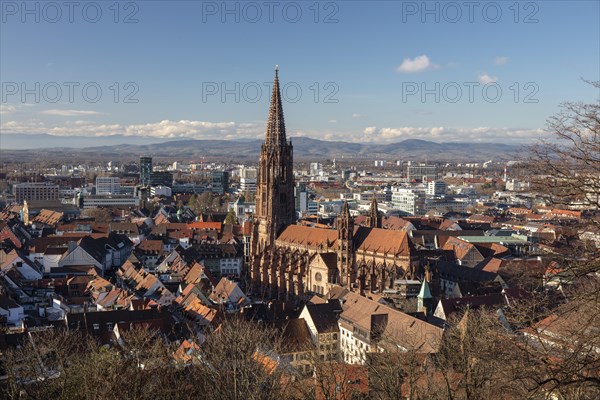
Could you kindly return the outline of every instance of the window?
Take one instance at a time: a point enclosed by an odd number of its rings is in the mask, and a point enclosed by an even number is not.
[[[95,330],[99,330],[100,326],[98,323],[94,323],[93,325],[93,329]]]

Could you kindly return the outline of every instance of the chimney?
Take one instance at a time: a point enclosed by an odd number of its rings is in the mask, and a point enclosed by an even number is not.
[[[68,253],[71,253],[77,246],[76,242],[74,241],[69,241],[68,244]]]

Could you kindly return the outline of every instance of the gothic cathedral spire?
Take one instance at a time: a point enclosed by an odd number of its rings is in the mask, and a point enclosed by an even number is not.
[[[381,221],[378,210],[378,206],[377,201],[375,195],[374,195],[371,203],[369,213],[366,220],[368,227],[375,228],[381,228]]]
[[[286,131],[279,84],[278,71],[278,67],[276,66],[274,83],[271,97],[269,113],[266,131],[265,144],[266,145],[275,147],[286,144]]]
[[[293,148],[291,142],[287,140],[278,75],[278,68],[276,68],[275,75],[264,142],[261,147],[257,180],[255,224],[252,240],[252,251],[255,257],[259,257],[262,252],[273,247],[275,240],[284,227],[295,222],[294,180],[293,169]],[[258,270],[258,262],[254,262],[251,274],[254,284],[262,284],[263,288],[270,282],[261,282],[260,272]]]

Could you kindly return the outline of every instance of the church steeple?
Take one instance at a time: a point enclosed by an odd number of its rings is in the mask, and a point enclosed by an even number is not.
[[[432,297],[426,277],[424,277],[420,291],[417,297],[418,301],[417,310],[419,312],[423,312],[428,316],[431,312]]]
[[[261,147],[257,180],[255,223],[251,246],[255,259],[251,274],[255,290],[259,286],[275,291],[280,282],[269,279],[261,275],[259,268],[260,263],[258,255],[265,251],[271,251],[278,236],[285,227],[295,222],[294,180],[293,169],[293,148],[291,142],[287,141],[283,110],[279,84],[278,68],[276,68],[274,81],[264,142]]]
[[[353,220],[351,216],[349,211],[349,207],[347,201],[345,200],[340,214],[337,220],[337,225],[340,239],[342,239],[342,234],[341,232],[345,230],[349,233],[353,233]]]
[[[286,131],[279,84],[278,71],[278,66],[276,66],[275,73],[275,77],[272,91],[265,141],[265,145],[274,147],[287,144],[286,139]]]

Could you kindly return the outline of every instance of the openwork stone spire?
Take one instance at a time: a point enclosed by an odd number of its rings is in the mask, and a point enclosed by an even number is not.
[[[276,238],[285,228],[295,222],[295,209],[293,163],[293,145],[286,140],[285,125],[278,76],[278,68],[276,68],[274,82],[264,143],[261,147],[257,180],[255,223],[252,236],[251,249],[254,258],[251,273],[254,292],[270,293],[271,298],[285,294],[286,281],[277,269],[274,261],[265,261],[267,256],[272,257],[278,256],[274,251]]]
[[[378,211],[378,206],[377,201],[375,196],[374,194],[370,207],[369,214],[367,217],[367,225],[372,228],[380,228],[381,226],[381,222]]]
[[[273,86],[266,132],[265,143],[268,146],[278,146],[286,144],[286,134],[284,116],[280,91],[278,75],[278,66],[276,66],[274,84]]]

